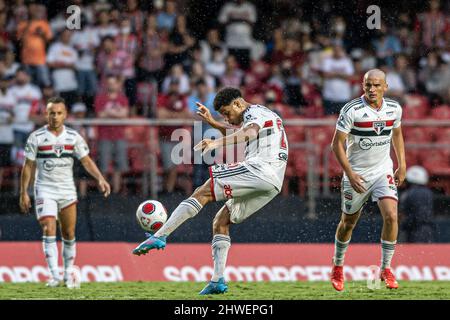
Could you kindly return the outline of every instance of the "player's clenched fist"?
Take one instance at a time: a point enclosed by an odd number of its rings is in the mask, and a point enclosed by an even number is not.
[[[109,183],[104,179],[100,179],[98,182],[98,186],[101,192],[103,193],[104,197],[108,197],[111,191]]]
[[[22,213],[29,213],[29,211],[31,207],[31,203],[29,195],[26,193],[24,193],[20,195],[20,208]]]

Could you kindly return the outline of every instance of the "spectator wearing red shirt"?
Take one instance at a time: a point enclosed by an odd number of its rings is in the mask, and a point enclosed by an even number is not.
[[[112,159],[114,163],[113,170],[113,193],[119,193],[122,183],[122,174],[128,170],[127,143],[125,139],[125,127],[121,126],[99,126],[98,131],[98,146],[100,162],[100,166],[103,172],[108,172],[109,166]],[[107,119],[124,119],[128,117],[129,113],[129,106],[127,98],[121,91],[121,82],[116,76],[109,76],[106,83],[107,89],[107,93],[99,93],[96,97],[94,105],[96,114],[98,118]]]
[[[440,0],[429,0],[429,10],[423,13],[417,15],[415,30],[416,38],[417,42],[421,48],[423,54],[428,49],[435,47],[445,47],[445,36],[450,30],[450,19],[440,8]]]
[[[187,98],[183,95],[179,94],[178,88],[179,84],[177,80],[172,80],[167,94],[161,94],[158,98],[157,107],[158,105],[157,114],[157,119],[177,119],[192,118],[187,105]],[[176,141],[171,141],[171,135],[178,128],[175,126],[160,126],[159,131],[160,145],[162,161],[164,172],[164,192],[170,193],[174,191],[177,180],[177,168],[171,155],[173,148],[180,142]]]
[[[300,42],[296,39],[289,36],[285,41],[283,47],[275,51],[272,57],[272,64],[281,65],[287,61],[294,68],[296,68],[303,63],[304,55],[301,50],[301,46]]]
[[[121,86],[124,80],[130,78],[134,78],[134,61],[133,57],[126,52],[122,50],[118,50],[114,38],[108,36],[103,39],[102,48],[99,53],[96,60],[97,69],[99,73],[101,81],[101,90],[104,91],[106,87],[106,80],[110,75],[115,76],[119,78]]]

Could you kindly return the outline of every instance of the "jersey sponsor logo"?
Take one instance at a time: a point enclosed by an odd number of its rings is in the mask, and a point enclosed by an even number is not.
[[[390,112],[386,112],[386,116],[392,116],[394,113],[394,111],[388,111]]]
[[[43,166],[44,170],[49,171],[55,170],[54,169],[55,167],[62,168],[69,167],[72,165],[68,163],[63,163],[57,164],[55,163],[51,160],[44,160],[43,162]]]
[[[382,141],[373,142],[370,138],[362,138],[361,140],[360,138],[359,144],[360,148],[364,150],[368,150],[372,148],[373,147],[378,147],[386,145],[390,143],[390,139],[389,139]]]
[[[224,194],[227,199],[231,199],[233,197],[232,192],[233,191],[230,185],[224,185]]]
[[[365,107],[364,105],[362,105],[355,107],[354,110],[359,110]]]

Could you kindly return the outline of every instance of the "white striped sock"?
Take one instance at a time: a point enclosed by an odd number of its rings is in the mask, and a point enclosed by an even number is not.
[[[213,238],[212,243],[212,253],[214,264],[214,271],[211,281],[217,282],[224,274],[227,258],[228,252],[231,245],[231,240],[229,236],[220,234],[216,234]]]
[[[381,269],[390,268],[391,263],[395,250],[395,245],[398,241],[392,241],[394,242],[383,240],[381,239],[382,256],[381,265]]]
[[[172,213],[169,218],[160,229],[156,232],[154,236],[158,237],[163,236],[168,236],[175,230],[183,223],[188,219],[194,217],[203,207],[197,199],[190,197],[180,203],[178,207]]]
[[[58,250],[56,240],[56,236],[43,236],[42,238],[43,250],[51,276],[56,280],[59,280],[58,256]]]
[[[336,238],[335,239],[335,250],[333,259],[333,263],[337,266],[343,266],[344,262],[344,257],[351,239],[345,242],[342,242]]]
[[[72,240],[68,240],[62,239],[62,252],[64,268],[64,280],[68,280],[68,276],[67,271],[74,265],[74,261],[76,256],[76,240],[75,238]]]

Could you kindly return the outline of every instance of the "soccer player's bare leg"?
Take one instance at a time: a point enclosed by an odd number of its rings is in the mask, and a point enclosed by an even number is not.
[[[161,229],[156,232],[154,236],[159,237],[163,236],[167,237],[183,223],[188,219],[194,217],[206,204],[211,202],[214,200],[211,192],[210,185],[210,179],[208,179],[203,185],[196,189],[192,195],[187,199],[181,202],[177,208],[175,209]]]
[[[57,286],[59,278],[58,267],[58,250],[56,240],[56,218],[53,216],[43,216],[39,221],[43,233],[42,242],[42,246],[46,261],[51,275],[50,284],[52,284],[48,286]]]
[[[76,203],[74,203],[60,210],[59,219],[61,229],[62,243],[62,252],[64,268],[64,281],[66,282],[68,279],[68,272],[74,264],[74,260],[76,256],[76,247],[75,230],[77,214],[77,208]]]
[[[395,277],[390,270],[391,261],[395,251],[395,245],[397,241],[398,231],[397,201],[394,199],[386,198],[378,201],[378,205],[380,209],[383,220],[383,225],[381,237],[382,254],[381,265],[381,279],[385,281],[386,286],[391,289],[395,289],[398,288],[398,284],[395,279]]]
[[[333,266],[331,274],[331,281],[334,288],[338,291],[342,291],[344,288],[344,278],[343,269],[345,253],[346,252],[351,239],[352,232],[355,227],[358,220],[361,214],[361,208],[357,213],[349,215],[349,214],[342,213],[341,218],[336,231],[335,240],[335,247],[333,259]]]

